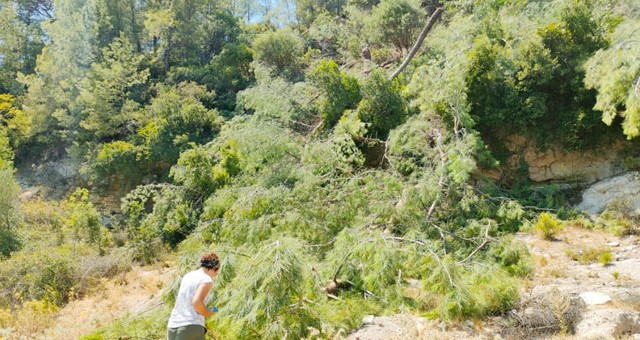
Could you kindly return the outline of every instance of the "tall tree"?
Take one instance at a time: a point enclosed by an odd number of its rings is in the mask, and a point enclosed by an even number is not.
[[[10,93],[16,95],[22,93],[22,88],[16,80],[16,76],[17,72],[30,73],[34,70],[37,55],[43,47],[43,39],[39,24],[32,23],[31,17],[26,14],[20,15],[15,6],[9,2],[6,3],[0,3],[0,93]]]
[[[115,137],[119,135],[131,134],[135,132],[134,126],[128,123],[134,120],[134,114],[139,108],[143,90],[140,86],[145,84],[150,72],[140,67],[144,57],[140,54],[135,54],[134,48],[127,38],[123,36],[116,39],[102,51],[103,60],[93,64],[87,76],[83,81],[79,99],[84,109],[83,119],[80,123],[81,127],[92,133],[92,137],[102,138]]]
[[[296,15],[297,19],[302,25],[307,26],[311,25],[317,16],[321,13],[325,11],[333,15],[341,15],[345,6],[346,6],[347,2],[346,0],[296,0]]]
[[[82,109],[77,100],[80,90],[80,83],[88,71],[93,61],[94,32],[96,7],[96,0],[55,0],[54,5],[54,12],[55,20],[44,25],[49,42],[38,58],[35,73],[27,76],[22,75],[18,78],[28,89],[24,99],[24,109],[33,121],[33,132],[43,141],[54,139],[70,140],[78,129],[78,125]]]
[[[99,0],[97,6],[97,41],[100,47],[104,47],[108,45],[115,39],[123,35],[133,44],[138,52],[142,52],[142,34],[146,1],[130,0]]]
[[[372,12],[374,28],[380,40],[385,43],[390,43],[398,49],[402,51],[408,51],[412,46],[419,34],[422,27],[422,23],[426,20],[427,16],[423,9],[421,9],[418,1],[404,0],[383,0],[380,4],[375,7]]]
[[[238,21],[234,18],[229,9],[220,5],[216,2],[209,0],[175,0],[168,3],[155,3],[146,14],[145,27],[148,33],[150,41],[156,56],[156,61],[161,62],[166,70],[173,66],[204,65],[209,62],[214,55],[220,52],[225,44],[235,42],[240,32]]]

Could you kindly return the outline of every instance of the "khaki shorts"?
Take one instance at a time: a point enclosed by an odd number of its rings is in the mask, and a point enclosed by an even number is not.
[[[167,337],[168,340],[204,340],[205,338],[206,328],[200,325],[188,325],[184,326],[175,328],[168,328]]]

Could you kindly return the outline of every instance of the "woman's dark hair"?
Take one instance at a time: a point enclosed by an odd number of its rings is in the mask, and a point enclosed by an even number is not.
[[[211,268],[218,270],[220,266],[220,261],[217,255],[213,252],[209,252],[201,255],[200,260],[200,266],[209,269],[213,269]]]

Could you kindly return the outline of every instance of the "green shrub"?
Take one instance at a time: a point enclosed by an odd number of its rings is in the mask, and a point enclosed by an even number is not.
[[[330,337],[333,335],[347,332],[356,329],[361,326],[363,317],[370,315],[379,315],[384,313],[384,309],[380,305],[374,298],[363,300],[359,292],[348,292],[340,296],[342,301],[337,301],[323,298],[318,304],[314,306],[318,313],[321,321],[321,328],[318,330],[320,334]]]
[[[598,262],[605,266],[610,264],[613,260],[613,258],[610,251],[604,251],[598,258]]]
[[[347,227],[336,236],[334,248],[327,254],[325,264],[327,271],[324,275],[329,283],[338,267],[341,269],[337,278],[341,280],[350,280],[354,286],[350,288],[356,291],[368,291],[386,300],[388,305],[400,304],[401,298],[397,287],[400,286],[398,272],[403,270],[405,256],[402,251],[402,244],[390,241],[386,241],[382,235],[369,235],[365,232],[359,232]]]
[[[146,185],[144,186],[139,186],[124,197],[121,206],[121,210],[126,219],[124,225],[122,226],[128,237],[128,241],[127,246],[133,250],[134,255],[134,259],[147,263],[152,262],[164,249],[161,239],[161,230],[154,229],[146,222],[146,218],[153,210],[153,203],[155,198],[163,189],[163,185]]]
[[[423,282],[425,288],[438,294],[435,298],[437,307],[430,311],[427,315],[448,319],[456,319],[474,317],[482,317],[488,315],[500,313],[513,308],[519,297],[519,282],[502,269],[496,266],[478,265],[465,270],[448,255],[432,270],[430,277]]]
[[[400,94],[400,87],[397,81],[392,81],[388,80],[384,71],[377,69],[372,72],[362,86],[362,100],[358,105],[357,110],[358,116],[363,123],[367,124],[367,136],[385,140],[392,129],[404,122],[407,114],[407,110],[403,99]]]
[[[277,120],[292,128],[301,128],[297,122],[308,122],[315,118],[312,115],[313,103],[311,93],[312,84],[305,82],[299,82],[293,84],[286,80],[281,78],[271,78],[265,75],[264,78],[259,78],[255,85],[238,93],[236,109],[236,113],[241,114],[251,113],[255,116],[265,120]]]
[[[290,79],[295,79],[300,76],[302,69],[301,59],[304,49],[304,42],[298,34],[289,29],[281,29],[276,31],[268,31],[257,36],[253,42],[253,49],[256,56],[256,60],[265,64],[272,68],[277,75]]]
[[[372,25],[378,36],[381,41],[392,44],[399,50],[409,50],[413,45],[423,25],[423,20],[419,19],[426,17],[426,13],[423,12],[418,1],[404,0],[383,0],[372,10],[372,16],[373,20]]]
[[[47,301],[55,305],[62,306],[69,301],[71,291],[76,283],[76,276],[74,264],[79,254],[75,254],[67,249],[58,248],[50,249],[51,248],[32,252],[17,252],[9,259],[4,261],[0,269],[0,273],[4,280],[0,280],[0,306],[12,306],[19,305],[26,301],[39,300]]]
[[[145,141],[145,150],[149,159],[154,160],[167,161],[173,163],[177,159],[180,152],[190,147],[192,143],[201,144],[210,141],[219,131],[224,120],[219,114],[217,110],[208,108],[203,103],[216,94],[207,91],[206,87],[192,82],[183,82],[173,86],[159,86],[157,96],[153,98],[150,105],[146,108],[150,118],[147,124],[153,124],[153,129],[140,129],[138,133]]]
[[[338,121],[346,109],[354,109],[361,99],[360,88],[357,79],[350,76],[340,70],[336,62],[332,61],[322,60],[315,68],[308,73],[307,78],[311,83],[322,91],[323,95],[323,99],[320,110],[323,116],[325,127],[332,128]]]
[[[506,204],[502,203],[499,208],[497,214],[497,219],[500,225],[500,230],[510,232],[517,232],[523,222],[526,213],[520,204],[515,200],[509,200]]]
[[[173,248],[180,242],[185,239],[196,226],[199,209],[193,208],[193,202],[189,201],[184,188],[167,184],[142,185],[130,192],[122,201],[121,208],[127,219],[123,227],[130,237],[128,246],[134,250],[135,258],[145,263],[153,262],[164,249],[165,245]]]
[[[562,228],[562,226],[558,220],[552,215],[545,212],[540,214],[538,221],[534,224],[534,231],[547,240],[554,240],[558,233]]]
[[[98,176],[102,176],[113,175],[121,173],[125,173],[136,178],[139,177],[136,165],[138,164],[140,151],[138,147],[128,142],[122,141],[113,141],[115,142],[106,143],[102,145],[94,163],[90,167],[95,170]]]
[[[11,169],[13,168],[13,162],[14,154],[12,148],[11,148],[9,139],[4,129],[0,127],[0,170]]]
[[[8,169],[0,169],[0,257],[7,256],[21,247],[22,243],[17,232],[17,227],[21,220],[21,215],[19,211],[19,206],[18,197],[20,189],[14,179],[12,170]]]
[[[67,208],[67,215],[63,218],[63,222],[72,232],[73,237],[77,241],[84,241],[88,243],[102,248],[101,240],[103,235],[102,230],[103,228],[100,214],[89,200],[89,190],[82,188],[78,188],[70,196],[66,204]]]
[[[601,213],[596,221],[596,226],[616,235],[620,236],[638,234],[638,217],[633,215],[633,213],[629,199],[618,199],[608,203],[604,211]]]
[[[239,170],[237,166],[238,160],[237,153],[231,148],[226,148],[222,150],[223,159],[219,160],[215,159],[212,154],[206,149],[208,148],[199,146],[181,153],[178,163],[171,169],[170,174],[176,182],[187,188],[194,197],[207,197],[230,180],[231,176],[236,174]]]

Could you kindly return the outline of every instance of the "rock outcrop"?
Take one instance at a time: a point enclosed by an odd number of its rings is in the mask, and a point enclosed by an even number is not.
[[[640,332],[640,313],[632,311],[608,308],[589,311],[583,315],[582,321],[576,327],[575,338],[588,340],[591,339],[616,339],[633,335]]]
[[[496,181],[500,180],[505,176],[518,176],[513,173],[525,167],[530,180],[534,182],[546,182],[550,181],[561,182],[571,181],[589,184],[621,173],[626,171],[623,153],[631,147],[631,142],[620,140],[589,151],[566,151],[554,145],[541,150],[535,141],[519,136],[513,136],[507,140],[506,148],[510,156],[499,170],[483,170],[481,174]]]
[[[635,199],[640,193],[640,172],[634,171],[600,181],[594,184],[585,190],[582,195],[582,201],[576,208],[584,210],[592,214],[596,214],[602,212],[608,204],[618,201],[625,201],[631,215],[640,215],[640,200]]]

